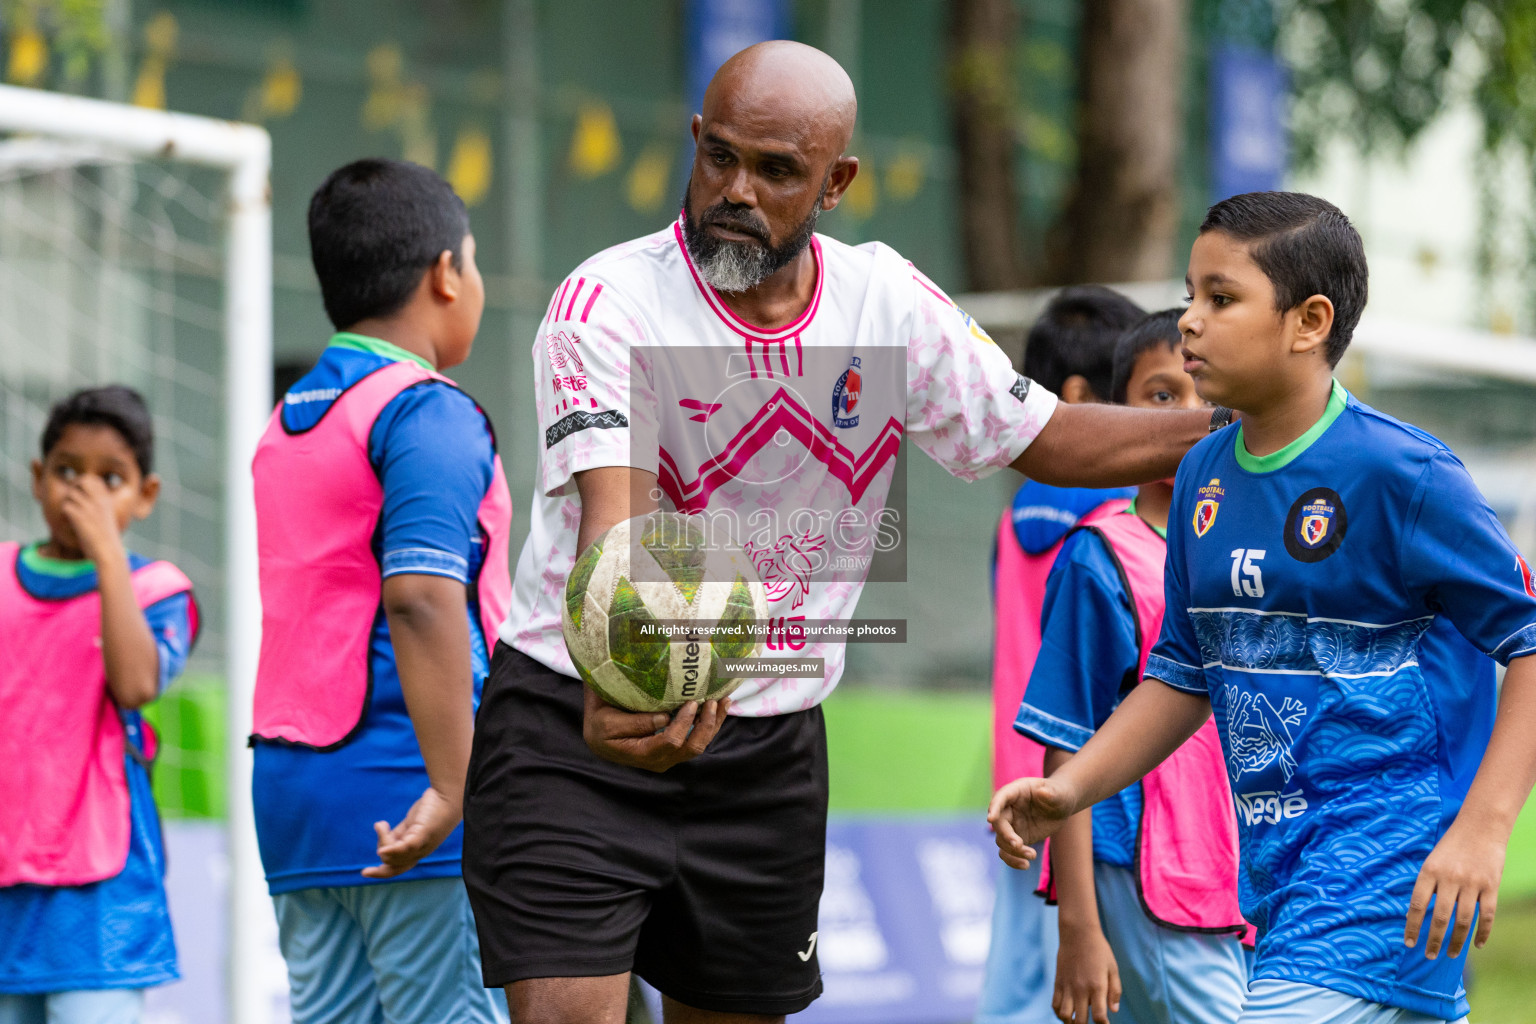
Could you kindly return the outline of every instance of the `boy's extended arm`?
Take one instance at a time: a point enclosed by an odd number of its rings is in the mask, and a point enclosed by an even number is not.
[[[381,864],[363,870],[367,877],[391,878],[408,870],[438,847],[456,828],[462,816],[462,803],[473,734],[473,682],[466,589],[463,583],[445,576],[404,573],[383,580],[383,601],[404,698],[431,784],[400,823],[391,829],[387,822],[375,822]]]
[[[1092,807],[1079,811],[1066,821],[1053,839],[1051,850],[1051,870],[1058,906],[1059,951],[1052,1008],[1062,1020],[1092,1020],[1097,1024],[1108,1024],[1108,1013],[1120,1011],[1121,986],[1117,964],[1101,926],[1096,895],[1093,861]],[[1046,748],[1045,771],[1051,777],[1074,756],[1058,748]]]
[[[1511,660],[1505,675],[1492,736],[1469,791],[1455,820],[1424,862],[1409,904],[1404,941],[1411,948],[1417,944],[1432,898],[1434,903],[1425,952],[1432,959],[1439,954],[1454,916],[1454,926],[1449,935],[1449,956],[1460,956],[1475,913],[1479,922],[1473,945],[1482,948],[1491,933],[1508,842],[1516,819],[1536,783],[1536,704],[1536,654]]]
[[[1014,867],[1026,868],[1036,853],[1029,845],[1056,833],[1069,817],[1140,779],[1195,733],[1211,714],[1208,698],[1186,693],[1149,677],[1136,686],[1093,737],[1057,772],[1047,779],[1019,779],[1004,786],[992,798],[988,814],[1002,860]]]

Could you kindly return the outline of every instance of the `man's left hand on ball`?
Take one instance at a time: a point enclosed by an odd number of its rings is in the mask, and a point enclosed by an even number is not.
[[[731,702],[730,698],[685,704],[671,715],[659,712],[631,712],[607,703],[589,687],[585,687],[583,735],[589,748],[598,756],[611,762],[660,773],[703,752],[719,731]]]

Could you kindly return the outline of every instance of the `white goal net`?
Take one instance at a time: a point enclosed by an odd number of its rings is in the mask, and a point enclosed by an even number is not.
[[[143,554],[170,559],[194,579],[205,622],[190,670],[221,676],[224,652],[223,399],[226,384],[221,299],[223,203],[215,192],[223,183],[217,173],[123,158],[107,150],[34,138],[0,140],[0,425],[0,537],[39,539],[43,523],[31,493],[30,468],[50,405],[81,386],[124,383],[142,392],[156,420],[155,467],[164,488],[154,516],[132,530],[131,544]]]
[[[211,1015],[243,1024],[272,1021],[283,1009],[267,967],[271,908],[262,888],[249,807],[249,711],[260,625],[249,463],[271,404],[271,223],[268,191],[269,139],[260,128],[0,85],[0,539],[26,541],[44,537],[42,518],[31,493],[30,467],[51,405],[80,387],[120,382],[140,391],[152,411],[156,432],[154,469],[164,481],[155,513],[130,531],[127,544],[144,555],[172,560],[193,579],[202,613],[202,631],[183,688],[212,695],[225,720],[200,720],[185,695],[161,703],[182,710],[162,724],[162,754],[155,783],[171,815],[225,819],[229,892],[223,962],[202,965]],[[182,940],[183,975],[202,951]]]

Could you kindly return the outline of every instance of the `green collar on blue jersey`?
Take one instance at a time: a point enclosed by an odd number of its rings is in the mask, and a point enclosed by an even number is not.
[[[435,367],[425,358],[381,339],[349,332],[337,332],[330,340],[327,345],[371,353],[396,361],[413,361],[430,371],[435,371]]]
[[[1234,443],[1234,455],[1241,468],[1252,473],[1268,473],[1284,468],[1297,458],[1319,438],[1329,428],[1345,409],[1349,395],[1339,380],[1333,379],[1331,394],[1324,413],[1307,431],[1279,450],[1265,456],[1255,456],[1248,452],[1245,446],[1241,421],[1235,434]]]
[[[20,560],[27,569],[36,573],[57,578],[79,578],[95,571],[95,564],[88,559],[78,560],[65,560],[42,555],[39,550],[42,542],[35,542],[22,548],[20,552]]]

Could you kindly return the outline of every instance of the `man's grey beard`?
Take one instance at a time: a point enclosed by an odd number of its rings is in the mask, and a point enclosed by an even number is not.
[[[767,230],[753,215],[722,200],[706,210],[696,222],[690,211],[686,194],[684,200],[684,238],[690,256],[704,281],[720,292],[737,293],[751,290],[799,256],[810,243],[817,223],[826,186],[825,182],[809,214],[786,241],[775,247],[766,241]],[[713,223],[755,236],[758,240],[737,242],[718,238],[703,229]]]
[[[792,259],[798,252],[792,253],[788,259],[779,260],[773,250],[755,242],[735,242],[704,235],[699,240],[703,245],[689,247],[702,279],[718,291],[724,293],[738,293],[750,291]]]

